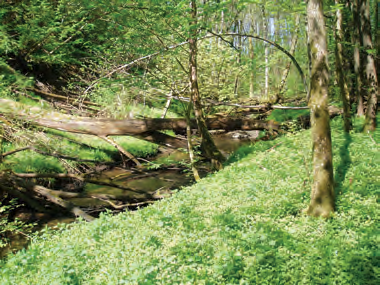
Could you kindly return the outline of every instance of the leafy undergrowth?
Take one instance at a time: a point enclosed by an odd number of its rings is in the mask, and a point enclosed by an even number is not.
[[[302,110],[276,109],[271,112],[270,116],[268,116],[268,120],[274,120],[278,122],[285,122],[291,120],[295,120],[302,116],[310,115],[310,111],[308,110]]]
[[[19,142],[8,143],[3,145],[3,151],[6,152],[10,151],[31,145],[47,153],[64,155],[69,157],[95,161],[93,162],[84,162],[86,164],[92,166],[96,164],[107,163],[117,160],[121,161],[120,155],[116,148],[99,138],[87,135],[75,135],[59,131],[50,131],[46,133],[38,132],[33,132],[33,139],[30,144],[27,139]],[[76,168],[79,164],[83,164],[83,162],[68,159],[63,159],[45,155],[28,150],[20,152],[5,157],[0,169],[11,169],[16,172],[32,172],[43,173],[66,172]],[[126,150],[137,157],[148,157],[156,154],[158,150],[157,145],[131,137],[114,137],[113,139],[118,143]],[[24,136],[26,137],[32,133],[25,130],[20,132],[20,137]]]
[[[30,130],[26,129],[21,126],[15,129],[9,137],[8,142],[3,144],[3,153],[28,146],[32,146],[47,153],[52,153],[80,159],[93,160],[93,163],[84,162],[88,165],[91,166],[105,162],[111,162],[115,160],[121,161],[120,154],[115,147],[101,139],[90,135],[74,134],[56,130],[39,128]],[[32,172],[43,173],[64,172],[71,171],[77,168],[83,162],[72,160],[53,157],[27,150],[10,155],[5,157],[0,169],[11,169],[16,172]],[[155,155],[158,150],[158,146],[154,144],[131,137],[123,136],[111,137],[127,151],[137,157],[147,157]],[[39,104],[34,101],[27,98],[21,98],[19,101],[23,104],[31,107],[38,107],[45,110],[49,110],[52,108],[47,104]],[[137,106],[133,106],[136,115],[143,116],[142,111],[153,113],[154,108],[145,108]],[[130,106],[126,106],[124,110],[120,111],[120,116],[126,117]],[[15,99],[11,97],[3,96],[7,98]]]
[[[104,215],[92,223],[79,223],[63,226],[59,232],[48,232],[36,239],[29,248],[9,257],[0,264],[0,284],[7,284],[338,284],[378,284],[380,258],[378,229],[379,209],[377,202],[379,185],[379,131],[371,135],[354,132],[344,136],[341,119],[333,121],[334,162],[337,197],[337,211],[331,219],[326,220],[304,216],[300,212],[309,202],[311,175],[310,131],[283,137],[275,141],[261,142],[237,151],[224,170],[208,177],[193,186],[185,188],[172,197],[136,212],[128,212],[114,216]]]

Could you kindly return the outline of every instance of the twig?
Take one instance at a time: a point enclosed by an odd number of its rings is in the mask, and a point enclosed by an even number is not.
[[[375,141],[369,131],[368,134],[371,139],[375,145],[377,145],[379,144],[375,142],[377,141]]]
[[[25,147],[11,151],[4,153],[3,156],[4,157],[14,154],[21,151],[30,150],[34,151],[43,155],[51,156],[57,158],[65,159],[70,160],[81,162],[100,163],[106,164],[111,162],[102,162],[94,160],[84,159],[77,158],[59,154],[55,153],[56,152],[50,153],[46,152],[35,148],[36,147],[29,146],[27,147]]]
[[[76,102],[79,100],[77,99],[55,94],[50,93],[39,90],[35,88],[27,88],[27,90],[32,91],[46,97],[49,97],[57,99],[64,101],[69,101],[75,103],[80,104]],[[81,104],[85,105],[89,105],[97,107],[102,107],[99,104],[88,101],[81,101]],[[96,110],[96,111],[98,110],[94,109],[92,110]]]
[[[70,178],[72,179],[76,179],[83,182],[99,185],[112,187],[137,193],[141,194],[146,192],[142,191],[141,191],[126,187],[110,182],[111,183],[95,180],[90,179],[76,175],[71,174],[59,173],[14,173],[13,171],[13,175],[14,175],[21,178],[55,178],[66,179]]]
[[[112,139],[106,136],[98,136],[109,143],[115,147],[115,148],[119,150],[123,157],[123,154],[133,161],[136,165],[138,168],[142,168],[142,166],[140,162],[130,153],[123,148],[117,143]]]
[[[114,209],[122,209],[128,207],[133,207],[142,205],[151,204],[155,202],[156,201],[146,201],[137,203],[129,204],[117,205],[115,204],[111,201],[107,199],[95,196],[91,196],[92,198],[100,200],[106,202],[111,205]]]
[[[284,142],[280,142],[278,143],[270,148],[270,149],[267,150],[268,152],[272,150],[283,143]]]

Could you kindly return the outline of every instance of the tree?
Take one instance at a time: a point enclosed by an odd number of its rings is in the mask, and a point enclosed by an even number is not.
[[[213,164],[215,168],[220,169],[222,168],[222,164],[225,160],[225,158],[218,149],[215,144],[207,128],[202,108],[201,101],[198,84],[197,67],[197,38],[198,34],[197,29],[197,10],[196,1],[192,0],[190,4],[191,10],[191,15],[189,35],[189,56],[190,78],[190,88],[191,100],[193,103],[194,112],[196,120],[198,125],[198,129],[201,137],[201,147],[205,153],[206,156],[211,159]]]
[[[356,80],[356,90],[357,112],[357,116],[362,117],[364,114],[364,100],[362,92],[364,79],[363,72],[363,59],[360,52],[361,45],[361,32],[359,10],[359,5],[360,0],[353,0],[351,4],[351,8],[353,17],[352,23],[354,30],[352,36],[352,40],[354,47],[354,69]]]
[[[343,112],[344,128],[347,133],[352,128],[351,124],[350,103],[349,92],[348,88],[345,74],[343,70],[345,65],[344,61],[345,59],[345,55],[342,42],[344,41],[343,26],[343,13],[341,8],[336,11],[336,35],[335,33],[336,38],[335,43],[336,43],[335,52],[336,69],[338,84],[340,89],[340,93],[343,105]],[[342,0],[335,0],[335,4],[341,4]]]
[[[375,130],[376,126],[377,101],[378,85],[378,80],[376,71],[375,60],[373,50],[371,30],[370,11],[370,7],[369,0],[360,0],[360,18],[361,30],[362,42],[363,48],[365,53],[363,57],[364,60],[363,65],[365,73],[365,94],[368,94],[367,104],[367,108],[365,114],[365,120],[364,131],[371,131]]]
[[[323,14],[323,0],[309,0],[307,6],[308,37],[310,41],[311,61],[310,100],[309,104],[311,116],[313,159],[313,174],[314,180],[311,193],[311,201],[309,206],[306,210],[307,214],[315,216],[328,217],[334,210],[334,189],[332,152],[331,137],[330,120],[328,112],[328,89],[329,79],[327,42],[324,15]]]

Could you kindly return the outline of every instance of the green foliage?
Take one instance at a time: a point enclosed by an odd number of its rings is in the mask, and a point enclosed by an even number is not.
[[[7,284],[337,284],[377,284],[379,268],[379,249],[378,226],[380,214],[378,205],[379,171],[378,155],[379,151],[380,131],[376,131],[372,136],[354,132],[345,137],[340,118],[332,121],[335,176],[337,196],[336,213],[328,221],[302,215],[299,211],[308,205],[311,185],[311,156],[310,131],[284,136],[275,141],[261,142],[239,151],[241,158],[230,164],[223,170],[202,180],[193,186],[183,189],[171,198],[160,201],[151,206],[132,213],[128,212],[115,216],[103,215],[93,223],[79,223],[62,227],[61,231],[45,233],[28,248],[0,263],[0,284]]]
[[[11,221],[9,216],[11,211],[15,210],[16,208],[20,206],[16,201],[17,200],[12,200],[5,204],[2,203],[8,198],[5,195],[0,202],[0,249],[8,245],[12,236],[12,235],[22,233],[24,234],[29,232],[33,226],[33,224],[27,224],[17,219]]]
[[[291,120],[296,120],[301,116],[305,116],[310,115],[310,111],[306,109],[305,110],[301,110],[281,109],[276,109],[274,110],[273,110],[268,118],[270,120],[274,120],[278,122],[283,122]]]
[[[75,135],[59,131],[52,130],[46,133],[38,133],[34,135],[34,145],[39,149],[49,153],[57,153],[71,157],[82,159],[94,160],[94,162],[84,162],[90,166],[94,166],[96,162],[100,163],[107,162],[114,160],[120,160],[120,154],[115,148],[103,140],[87,135]],[[23,173],[27,172],[44,173],[64,173],[85,163],[73,161],[69,159],[62,159],[48,156],[31,151],[22,151],[6,157],[0,167],[0,169],[11,169],[16,172]],[[138,157],[148,157],[157,153],[158,147],[156,145],[130,137],[114,137],[115,141],[132,154]],[[28,145],[29,142],[22,139],[22,135],[29,134],[25,131],[18,134],[20,141],[11,143],[4,144],[4,152],[11,151]]]

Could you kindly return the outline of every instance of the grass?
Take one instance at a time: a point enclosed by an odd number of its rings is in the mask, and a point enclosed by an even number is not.
[[[91,163],[85,162],[85,164],[91,165],[95,165],[96,163],[111,162],[115,160],[120,160],[120,154],[115,148],[106,142],[96,137],[87,135],[75,135],[58,131],[49,131],[46,133],[35,133],[32,145],[37,145],[37,148],[49,153],[56,152],[68,156],[83,159],[93,160],[97,162]],[[11,169],[16,172],[32,172],[43,173],[66,172],[82,163],[69,160],[46,156],[32,151],[23,151],[6,157],[1,165],[1,169]],[[158,149],[157,145],[130,137],[114,137],[115,140],[125,149],[137,157],[147,157],[156,154]],[[19,142],[7,143],[3,145],[3,152],[6,152],[27,146],[30,141],[26,140]],[[19,136],[29,133],[27,131],[22,131]]]
[[[68,133],[62,131],[45,129],[44,128],[29,130],[19,126],[18,132],[12,134],[9,139],[10,143],[3,143],[3,153],[27,146],[33,146],[46,152],[56,152],[67,156],[96,161],[100,163],[105,162],[110,162],[116,159],[120,161],[120,154],[115,148],[103,140],[94,136]],[[81,164],[74,161],[45,156],[31,151],[23,151],[6,157],[0,167],[0,169],[11,169],[16,172],[36,172],[40,173],[57,172],[66,172],[71,170]],[[158,146],[132,137],[121,136],[119,137],[113,137],[123,148],[137,157],[148,157],[156,154],[158,150]],[[155,115],[157,118],[159,110],[134,104],[132,105],[125,104],[117,113],[117,117],[126,117],[131,110],[136,116]],[[31,108],[36,107],[46,110],[52,110],[48,103],[37,102],[25,97],[20,97],[17,101]],[[8,92],[2,97],[15,100]],[[89,165],[94,165],[94,163],[85,163]]]
[[[378,284],[380,258],[378,229],[379,215],[379,129],[371,136],[353,131],[350,135],[343,135],[341,119],[335,119],[332,124],[336,189],[337,194],[336,213],[328,221],[303,215],[299,212],[308,206],[311,180],[311,156],[310,131],[282,137],[276,141],[262,142],[241,149],[232,156],[224,170],[209,176],[193,186],[185,188],[172,197],[136,212],[127,212],[115,216],[103,215],[93,223],[81,222],[64,226],[60,231],[52,232],[46,231],[31,244],[29,248],[9,257],[0,263],[0,284],[190,284]]]

